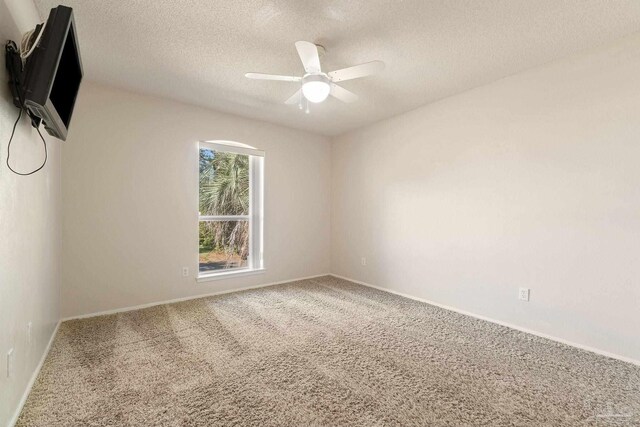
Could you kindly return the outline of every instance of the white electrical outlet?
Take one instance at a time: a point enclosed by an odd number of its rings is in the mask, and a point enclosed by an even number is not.
[[[182,276],[184,277],[188,277],[189,275],[189,268],[187,267],[183,267],[182,270]]]
[[[9,378],[13,377],[14,363],[13,358],[14,360],[14,349],[12,348],[7,352],[6,359],[6,377]]]
[[[525,301],[529,301],[530,299],[530,289],[528,288],[519,288],[519,292],[518,296],[519,300]]]
[[[361,264],[362,266],[366,266],[367,264],[367,262],[366,257],[362,257],[361,260]]]
[[[28,322],[27,327],[27,344],[31,344],[32,340],[32,322]]]

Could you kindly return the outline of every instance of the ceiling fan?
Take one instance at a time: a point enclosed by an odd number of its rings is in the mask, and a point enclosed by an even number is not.
[[[322,103],[330,95],[343,102],[348,103],[354,102],[359,98],[355,94],[336,84],[338,82],[369,76],[383,70],[385,65],[383,61],[373,61],[326,73],[321,71],[319,50],[324,51],[323,47],[304,41],[297,41],[295,45],[305,71],[304,76],[290,76],[256,73],[245,73],[246,78],[261,80],[272,80],[301,83],[301,88],[287,100],[285,104],[298,104],[301,109],[303,98],[309,102],[316,103]],[[307,102],[307,113],[309,111]]]

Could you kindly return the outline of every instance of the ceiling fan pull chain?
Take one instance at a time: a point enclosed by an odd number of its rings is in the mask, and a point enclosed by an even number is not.
[[[299,104],[299,109],[302,110],[303,108],[303,99],[304,99],[302,91],[302,84],[299,93],[299,101],[298,106]]]

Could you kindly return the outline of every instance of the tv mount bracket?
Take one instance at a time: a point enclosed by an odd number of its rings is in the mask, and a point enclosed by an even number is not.
[[[8,40],[5,46],[5,54],[6,66],[9,76],[9,84],[14,105],[27,113],[30,117],[32,126],[36,128],[40,125],[42,120],[41,118],[31,114],[25,106],[23,87],[24,72],[24,68],[21,55],[20,50],[14,41]],[[37,33],[41,28],[41,24],[39,24],[34,32]],[[33,36],[31,41],[33,43]]]

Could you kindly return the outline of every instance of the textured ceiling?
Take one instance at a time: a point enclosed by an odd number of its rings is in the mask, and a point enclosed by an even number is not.
[[[185,102],[327,135],[335,135],[570,54],[576,53],[640,30],[640,0],[316,0],[102,0],[35,0],[41,14],[45,18],[49,9],[60,3],[74,7],[85,71],[88,79],[140,92],[164,96]],[[347,105],[333,99],[313,107],[310,115],[282,103],[299,88],[296,83],[248,80],[243,75],[249,71],[296,75],[303,72],[294,45],[298,39],[324,44],[327,52],[321,60],[324,72],[373,60],[383,60],[387,66],[380,75],[342,83],[344,87],[359,95],[359,102]]]

